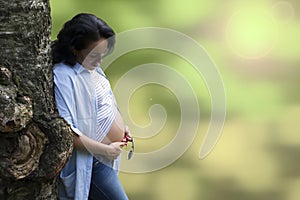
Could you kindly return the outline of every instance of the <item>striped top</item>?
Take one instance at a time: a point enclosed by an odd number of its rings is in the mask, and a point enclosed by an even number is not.
[[[100,142],[104,139],[111,127],[116,115],[117,109],[116,102],[113,94],[111,88],[110,84],[107,78],[102,70],[100,70],[101,74],[94,71],[90,71],[91,73],[92,79],[95,86],[96,98],[97,98],[96,102],[97,114],[97,123],[96,140]]]

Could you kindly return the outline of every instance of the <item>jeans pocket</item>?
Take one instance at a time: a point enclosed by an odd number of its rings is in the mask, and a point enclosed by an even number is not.
[[[76,171],[71,172],[73,173],[67,174],[68,175],[64,176],[66,174],[62,173],[61,173],[60,177],[63,183],[65,191],[66,196],[69,198],[74,198],[75,192],[75,187],[76,175]]]

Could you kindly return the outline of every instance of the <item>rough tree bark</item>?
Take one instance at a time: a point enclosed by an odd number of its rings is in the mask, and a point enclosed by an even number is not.
[[[50,32],[51,26],[50,9],[48,0],[0,0],[0,108],[0,199],[10,199],[14,200],[25,199],[56,199],[56,177],[66,161],[72,149],[72,139],[70,127],[58,116],[54,103],[53,92],[52,69],[50,55]]]

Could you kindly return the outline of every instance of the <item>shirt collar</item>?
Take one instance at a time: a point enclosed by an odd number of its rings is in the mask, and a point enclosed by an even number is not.
[[[104,73],[100,66],[95,69],[98,73],[103,74],[104,74]]]
[[[73,68],[76,73],[78,74],[84,71],[87,71],[87,69],[85,69],[82,65],[77,62]]]

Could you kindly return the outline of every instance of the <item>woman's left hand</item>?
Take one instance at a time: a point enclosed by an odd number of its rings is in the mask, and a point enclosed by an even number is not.
[[[126,124],[125,127],[125,134],[129,136],[131,139],[131,136],[132,138],[131,133],[128,126]]]
[[[132,141],[132,136],[128,126],[126,124],[125,126],[125,132],[124,130],[125,134],[124,137],[122,141],[127,143],[128,141]]]

